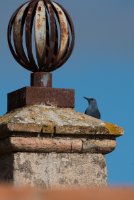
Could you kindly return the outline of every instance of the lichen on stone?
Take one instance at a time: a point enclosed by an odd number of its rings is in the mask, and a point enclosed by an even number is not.
[[[116,125],[109,123],[108,124],[106,121],[105,126],[108,130],[110,135],[111,134],[112,135],[113,134],[118,136],[119,135],[123,135],[124,131],[123,128],[119,127]]]
[[[8,113],[2,117],[0,119],[0,130],[1,132],[5,130],[6,129],[2,129],[3,126],[6,127],[9,132],[12,131],[21,131],[19,130],[28,132],[36,130],[42,130],[43,133],[69,134],[83,134],[81,135],[98,134],[96,135],[102,134],[119,136],[123,134],[123,129],[113,124],[102,122],[104,121],[86,115],[82,113],[77,112],[73,109],[69,108],[59,108],[51,106],[39,105],[33,105],[35,106],[30,106],[22,108],[15,110],[12,112]]]

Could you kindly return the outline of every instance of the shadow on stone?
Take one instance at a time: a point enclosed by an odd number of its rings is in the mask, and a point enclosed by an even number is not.
[[[0,153],[1,153],[0,158],[0,183],[12,183],[13,181],[13,164],[14,158],[13,153],[10,152],[12,148],[11,146],[12,146],[10,142],[10,138],[8,138],[4,141],[5,140],[1,140],[0,145],[1,152]],[[8,149],[8,154],[7,152]],[[4,150],[5,148],[5,152]]]

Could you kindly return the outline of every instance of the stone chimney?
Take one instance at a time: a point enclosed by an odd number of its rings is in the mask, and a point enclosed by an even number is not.
[[[113,124],[105,122],[75,111],[74,106],[75,97],[74,90],[66,89],[52,88],[52,75],[50,72],[58,68],[67,60],[71,53],[74,45],[74,31],[73,24],[69,15],[65,9],[60,5],[49,0],[37,1],[34,0],[24,4],[15,12],[11,18],[8,29],[8,40],[10,49],[15,59],[25,68],[33,72],[31,75],[31,86],[23,88],[8,94],[8,112],[4,116],[0,118],[0,159],[1,163],[0,168],[0,181],[11,183],[15,185],[23,185],[28,184],[32,186],[51,188],[57,186],[63,187],[74,186],[102,186],[107,185],[107,171],[105,159],[105,154],[112,152],[116,146],[116,137],[123,135],[123,129]],[[36,61],[32,53],[31,42],[32,28],[33,22],[35,25],[35,39]],[[25,26],[26,41],[22,41],[22,37],[24,26]],[[27,54],[23,48],[22,42],[26,42]],[[58,39],[60,33],[60,42]],[[13,34],[13,40],[11,38]]]

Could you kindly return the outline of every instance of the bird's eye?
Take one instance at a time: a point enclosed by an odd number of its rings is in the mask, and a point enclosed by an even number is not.
[[[89,100],[93,101],[95,99],[92,98]]]

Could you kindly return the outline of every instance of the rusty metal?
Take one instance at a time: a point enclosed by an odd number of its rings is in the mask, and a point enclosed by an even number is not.
[[[16,61],[20,64],[25,68],[33,72],[49,72],[55,70],[63,65],[71,55],[74,45],[75,40],[74,27],[71,18],[65,9],[59,4],[50,0],[32,0],[25,3],[16,10],[14,14],[13,14],[9,23],[8,30],[8,41],[10,49]]]
[[[8,111],[18,108],[31,105],[38,105],[43,104],[49,106],[54,106],[64,108],[74,108],[74,90],[68,89],[61,89],[45,87],[26,87],[13,92],[8,94]]]
[[[51,87],[52,89],[52,73],[44,72],[34,72],[36,73],[32,73],[31,76],[31,86],[34,87]]]
[[[21,58],[16,52],[13,45],[12,44],[11,39],[12,41],[12,30],[13,26],[12,28],[14,20],[16,16],[16,15],[18,12],[25,4],[24,4],[18,8],[12,16],[9,22],[8,29],[8,41],[9,47],[11,51],[13,56],[19,64],[21,64],[25,69],[30,70],[30,66],[29,63],[25,63]],[[20,45],[21,47],[21,44]]]
[[[68,25],[66,17],[64,13],[60,7],[61,6],[59,6],[55,3],[53,1],[53,4],[55,8],[56,9],[60,24],[60,30],[61,34],[60,39],[60,46],[59,51],[57,57],[57,62],[61,62],[60,61],[65,53],[67,48],[68,48],[69,34]]]
[[[42,65],[42,62],[40,62],[43,54],[43,51],[46,47],[46,20],[47,20],[46,15],[46,9],[44,5],[43,7],[44,3],[43,1],[39,1],[36,9],[35,20],[35,40],[36,50],[36,54],[39,66],[40,65]]]
[[[28,3],[25,4],[25,5],[21,7],[21,10],[20,8],[16,15],[13,26],[14,26],[13,31],[13,37],[15,49],[21,60],[23,60],[28,66],[29,64],[29,62],[27,58],[23,49],[22,40],[22,26],[24,25],[23,22],[23,16],[28,5]]]

